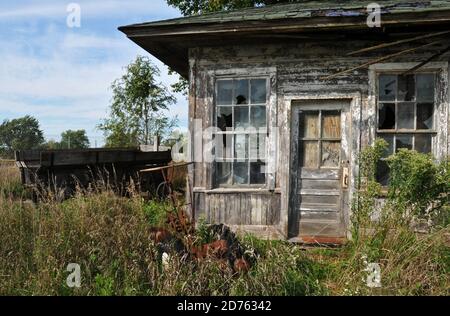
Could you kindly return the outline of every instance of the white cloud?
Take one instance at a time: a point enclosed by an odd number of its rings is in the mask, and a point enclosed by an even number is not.
[[[168,6],[165,1],[145,0],[129,0],[125,1],[113,0],[75,0],[71,1],[49,0],[43,0],[39,1],[28,1],[27,4],[22,3],[13,7],[6,2],[0,5],[0,19],[7,19],[33,18],[63,18],[67,16],[67,7],[69,3],[76,3],[80,5],[81,9],[82,18],[103,17],[131,16],[134,14],[144,14],[147,16],[156,16],[167,18],[177,15],[178,11]]]
[[[148,54],[115,30],[107,33],[101,33],[94,27],[71,30],[49,21],[42,26],[33,21],[21,24],[13,21],[18,18],[60,16],[66,15],[65,8],[61,11],[61,0],[45,0],[43,1],[27,1],[28,6],[18,4],[13,7],[5,2],[0,3],[0,23],[7,23],[9,30],[13,32],[9,40],[3,40],[0,49],[0,119],[18,117],[29,114],[39,119],[46,134],[54,138],[66,129],[86,129],[91,136],[100,137],[101,133],[94,128],[106,116],[111,96],[110,86],[112,81],[122,75],[124,67],[139,54]],[[138,15],[144,12],[151,14],[171,14],[164,1],[146,0],[116,1],[80,1],[84,16],[101,16],[107,18],[114,15]],[[178,95],[178,103],[170,108],[169,114],[179,116],[181,126],[186,126],[188,109],[186,97]],[[176,81],[178,76],[168,76],[166,67],[153,58],[154,62],[161,70],[161,81],[168,86]],[[6,35],[0,29],[0,36]]]

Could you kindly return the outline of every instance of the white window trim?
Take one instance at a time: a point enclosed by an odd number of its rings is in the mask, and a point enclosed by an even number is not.
[[[415,73],[424,72],[436,72],[439,84],[436,88],[435,95],[434,128],[436,135],[432,142],[432,153],[435,158],[439,160],[443,159],[448,155],[449,143],[449,82],[449,62],[431,62],[417,70]],[[379,74],[404,72],[418,65],[418,63],[384,63],[371,65],[369,68],[369,85],[368,108],[369,143],[373,144],[377,134],[378,124],[378,106],[377,102],[378,86],[377,78]]]
[[[208,72],[208,77],[214,88],[212,96],[208,96],[208,106],[210,110],[210,121],[214,127],[215,122],[217,86],[216,84],[217,80],[230,79],[236,79],[267,78],[267,82],[268,100],[266,104],[267,135],[266,140],[266,183],[257,185],[240,185],[220,186],[216,185],[215,178],[215,166],[211,166],[212,169],[208,180],[210,189],[222,191],[230,190],[230,191],[242,188],[258,190],[274,191],[276,184],[277,154],[278,156],[277,136],[274,131],[277,125],[277,71],[276,67],[268,67],[266,68],[238,68],[213,70]]]

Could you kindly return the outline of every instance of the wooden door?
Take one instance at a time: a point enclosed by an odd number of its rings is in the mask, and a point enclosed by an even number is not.
[[[294,103],[292,124],[291,169],[290,215],[289,222],[290,237],[299,239],[308,242],[331,242],[345,237],[344,210],[343,206],[348,186],[349,167],[348,139],[347,130],[349,130],[349,104],[336,100],[327,100],[307,103]]]

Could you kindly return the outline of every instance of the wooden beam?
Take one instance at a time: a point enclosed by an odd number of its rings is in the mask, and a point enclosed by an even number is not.
[[[319,78],[322,80],[329,80],[337,77],[344,74],[369,66],[373,64],[379,63],[383,61],[403,55],[414,51],[434,45],[435,45],[443,41],[444,40],[438,40],[440,41],[436,41],[423,45],[413,48],[405,50],[392,54],[376,59],[355,67],[339,72],[335,74]]]
[[[386,43],[366,48],[351,52],[346,55],[350,56],[358,54],[375,50],[394,46],[423,39],[425,39],[442,35],[449,34],[450,32],[450,31],[445,31],[441,32],[433,33],[416,37],[408,39],[405,39],[389,43]]]
[[[412,73],[417,70],[424,66],[435,59],[450,51],[450,46],[447,47],[447,48],[443,50],[432,56],[426,60],[422,62],[416,66],[410,69],[403,73],[402,74],[402,75],[406,75]]]
[[[188,163],[182,163],[170,165],[162,167],[153,168],[141,170],[140,173],[148,173],[153,172],[160,171],[173,168],[179,167],[188,166],[194,163],[192,162]]]

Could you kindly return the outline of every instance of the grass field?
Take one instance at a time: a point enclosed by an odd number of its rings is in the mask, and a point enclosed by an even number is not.
[[[244,295],[449,295],[450,253],[448,245],[449,226],[438,228],[428,235],[418,235],[394,222],[385,223],[370,236],[365,235],[341,248],[303,249],[295,245],[278,241],[263,241],[250,236],[241,236],[241,242],[249,248],[254,248],[260,257],[248,273],[235,274],[221,267],[219,262],[212,259],[200,261],[185,261],[176,256],[172,257],[167,266],[162,266],[158,257],[157,247],[151,237],[151,227],[164,225],[165,213],[171,210],[168,203],[156,201],[145,201],[138,195],[125,199],[107,191],[79,194],[75,197],[62,203],[49,200],[45,203],[33,204],[27,200],[27,192],[20,186],[18,172],[12,165],[2,164],[0,168],[0,295]],[[80,288],[69,288],[65,282],[69,274],[66,270],[68,263],[78,263],[81,268],[82,281]],[[367,286],[367,279],[370,275],[367,269],[369,263],[377,263],[381,269],[381,287],[372,288]]]

